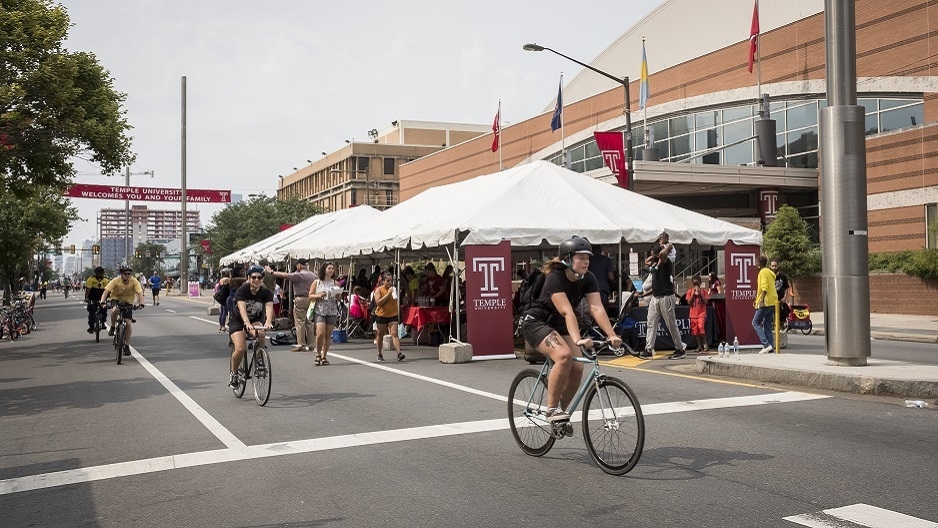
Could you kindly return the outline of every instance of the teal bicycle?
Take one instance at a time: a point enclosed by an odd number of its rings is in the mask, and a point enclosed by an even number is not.
[[[645,435],[644,420],[639,402],[634,392],[623,380],[601,374],[596,350],[608,345],[604,341],[594,340],[594,350],[581,349],[583,357],[576,357],[574,361],[591,365],[591,369],[585,369],[583,381],[567,410],[571,417],[570,422],[549,422],[546,417],[548,375],[553,362],[548,358],[540,370],[528,369],[521,371],[511,383],[508,398],[508,411],[511,432],[522,451],[531,456],[544,456],[558,439],[573,434],[572,422],[581,421],[585,444],[593,461],[605,472],[614,475],[622,475],[633,469],[641,456]],[[581,401],[584,410],[577,413]]]

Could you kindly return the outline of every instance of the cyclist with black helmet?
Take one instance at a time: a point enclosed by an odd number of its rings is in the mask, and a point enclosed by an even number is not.
[[[94,275],[88,278],[85,284],[85,295],[84,299],[87,305],[88,317],[88,327],[87,331],[89,334],[94,333],[95,319],[96,313],[104,310],[101,306],[101,299],[105,288],[109,281],[104,275],[106,270],[103,267],[99,266],[94,269]]]
[[[559,247],[558,256],[545,263],[543,270],[545,277],[540,294],[521,318],[521,329],[526,342],[551,359],[554,364],[548,376],[547,413],[548,420],[555,422],[569,420],[569,414],[563,410],[572,400],[579,386],[583,369],[582,364],[572,360],[580,345],[592,349],[592,340],[582,338],[575,309],[585,297],[588,303],[590,314],[608,338],[610,346],[617,348],[621,346],[621,339],[614,331],[601,300],[597,279],[588,269],[592,252],[591,244],[583,238],[575,236],[562,242]]]
[[[230,387],[237,387],[239,382],[236,372],[242,361],[247,349],[247,332],[263,344],[265,336],[265,330],[272,328],[274,316],[273,307],[273,292],[263,285],[265,271],[261,266],[253,265],[247,269],[247,281],[240,285],[237,289],[234,296],[235,306],[229,315],[228,330],[233,346],[230,364]],[[254,323],[264,320],[264,330],[255,330]]]
[[[119,269],[120,277],[110,281],[105,287],[101,297],[100,305],[105,305],[108,299],[114,300],[137,305],[141,310],[144,305],[143,292],[139,282],[132,277],[132,269],[126,265],[121,265]],[[130,343],[132,335],[132,320],[128,317],[126,321],[125,346],[122,354],[130,356]],[[107,335],[113,336],[115,331],[115,324],[119,306],[115,305],[110,312],[110,327]]]

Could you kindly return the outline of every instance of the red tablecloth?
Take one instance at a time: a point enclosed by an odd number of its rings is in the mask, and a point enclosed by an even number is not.
[[[450,314],[448,308],[443,306],[433,307],[411,307],[402,307],[403,323],[416,328],[418,332],[428,325],[434,324],[441,325],[447,325],[450,321]]]

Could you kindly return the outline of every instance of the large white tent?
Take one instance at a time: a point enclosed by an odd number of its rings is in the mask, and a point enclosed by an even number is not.
[[[219,262],[223,265],[239,262],[257,261],[262,258],[266,258],[274,262],[281,260],[288,252],[287,248],[303,247],[308,249],[305,254],[290,253],[295,258],[307,258],[312,257],[309,242],[311,236],[318,233],[324,236],[323,240],[328,240],[327,236],[339,227],[343,227],[369,221],[381,213],[370,206],[360,206],[327,213],[315,215],[289,228],[231,254],[222,257]]]
[[[346,225],[333,234],[332,243],[318,243],[318,253],[327,258],[340,258],[386,252],[397,249],[417,249],[470,244],[495,244],[508,239],[514,247],[554,246],[574,234],[588,238],[592,243],[607,244],[654,242],[662,230],[667,230],[673,243],[680,244],[724,245],[729,239],[738,244],[762,245],[761,232],[710,217],[614,186],[544,161],[536,161],[518,167],[456,183],[431,188],[383,212],[372,221]]]

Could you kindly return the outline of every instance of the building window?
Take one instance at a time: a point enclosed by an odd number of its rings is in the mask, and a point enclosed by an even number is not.
[[[926,247],[930,249],[938,248],[938,203],[925,204],[926,234]]]
[[[357,169],[355,170],[362,171],[368,171],[369,167],[369,158],[365,157],[356,157],[356,163]]]
[[[383,171],[384,175],[395,175],[395,158],[384,158],[384,169]]]

